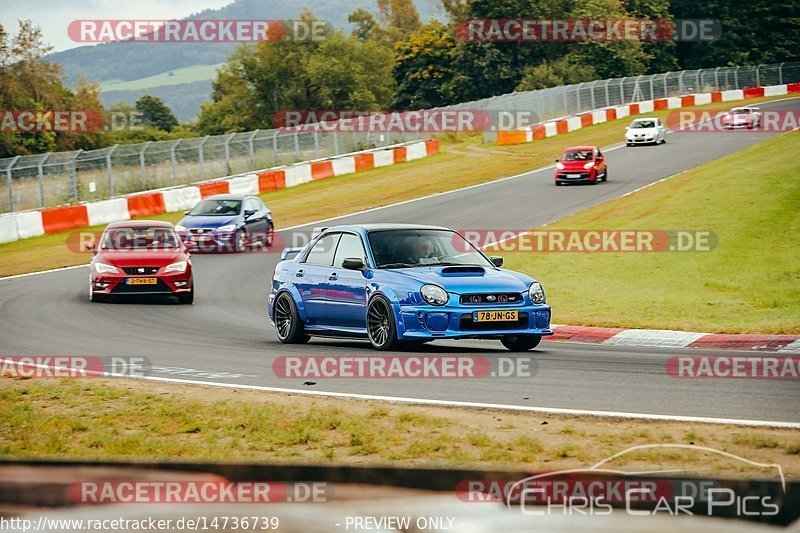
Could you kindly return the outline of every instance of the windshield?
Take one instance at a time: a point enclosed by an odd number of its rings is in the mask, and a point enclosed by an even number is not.
[[[178,248],[178,238],[172,228],[161,227],[141,227],[117,228],[109,229],[104,235],[101,246],[102,249],[111,250],[136,250],[159,249],[171,249]]]
[[[593,150],[571,150],[564,152],[562,157],[562,161],[587,161],[593,158]]]
[[[644,128],[654,128],[655,126],[655,122],[651,120],[637,120],[639,121],[634,121],[631,126],[631,128],[635,129]]]
[[[493,267],[492,263],[467,241],[457,233],[449,230],[415,229],[413,230],[390,230],[369,232],[368,237],[377,268],[402,268],[428,266],[466,265]]]
[[[189,216],[228,216],[237,215],[241,212],[242,200],[205,199],[198,204],[189,212]]]
[[[737,109],[733,110],[733,112],[734,115],[747,115],[751,113],[751,110],[747,109]]]

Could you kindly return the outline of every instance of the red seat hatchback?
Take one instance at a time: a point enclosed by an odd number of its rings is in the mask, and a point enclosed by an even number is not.
[[[555,184],[560,185],[564,183],[587,183],[596,184],[600,181],[607,181],[608,176],[607,166],[604,155],[597,146],[575,146],[565,149],[560,159],[556,159]]]
[[[98,244],[90,248],[96,253],[90,265],[90,275],[89,298],[94,302],[105,300],[111,297],[141,295],[175,295],[182,304],[192,304],[194,296],[194,290],[190,255],[170,223],[158,221],[130,221],[109,224],[103,233]]]

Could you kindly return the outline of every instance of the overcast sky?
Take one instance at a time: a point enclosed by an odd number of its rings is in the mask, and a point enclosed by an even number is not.
[[[16,34],[19,19],[29,19],[42,28],[44,39],[58,51],[82,45],[69,40],[67,29],[70,22],[77,19],[170,19],[181,18],[208,8],[219,8],[232,2],[234,0],[0,0],[0,23],[9,33]]]

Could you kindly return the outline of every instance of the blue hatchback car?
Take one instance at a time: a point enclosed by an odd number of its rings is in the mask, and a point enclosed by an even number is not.
[[[313,335],[368,338],[374,348],[387,351],[402,343],[419,343],[439,339],[498,339],[511,351],[525,351],[536,347],[543,336],[553,335],[550,325],[551,311],[540,283],[526,275],[502,269],[502,257],[488,257],[453,230],[441,227],[391,224],[365,224],[333,227],[324,230],[305,247],[285,249],[275,270],[268,300],[268,313],[280,340],[285,343],[305,343]]]
[[[262,243],[268,247],[272,245],[274,232],[274,225],[271,212],[259,197],[248,195],[221,194],[202,199],[192,210],[186,212],[184,217],[175,227],[181,238],[191,251],[229,251],[242,252],[251,244]]]

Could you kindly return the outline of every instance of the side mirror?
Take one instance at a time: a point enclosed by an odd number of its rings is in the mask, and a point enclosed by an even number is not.
[[[557,159],[556,157],[555,162],[558,163],[559,161],[558,157]]]
[[[184,215],[189,215],[191,211],[192,210],[188,210],[184,212]]]
[[[244,212],[244,216],[245,218],[249,218],[250,217],[256,213],[256,210],[245,210]]]
[[[499,268],[503,266],[504,262],[503,257],[497,256],[491,256],[490,259],[494,266]]]
[[[362,258],[345,258],[342,263],[342,268],[350,270],[362,270],[366,267]]]
[[[87,243],[86,246],[86,250],[95,254],[97,253],[97,248],[95,244],[93,243]]]
[[[281,252],[280,257],[281,260],[285,260],[291,255],[293,255],[298,253],[303,250],[300,246],[295,248],[286,248]]]
[[[628,126],[624,128],[626,129],[624,130],[629,130],[630,128],[630,126]]]

